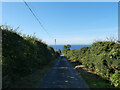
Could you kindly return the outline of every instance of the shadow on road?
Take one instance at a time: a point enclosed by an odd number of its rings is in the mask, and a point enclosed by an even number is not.
[[[89,88],[87,84],[85,82],[77,73],[73,68],[70,63],[66,60],[64,56],[60,56],[60,57],[56,63],[52,68],[47,74],[44,78],[43,81],[39,86],[39,88]]]

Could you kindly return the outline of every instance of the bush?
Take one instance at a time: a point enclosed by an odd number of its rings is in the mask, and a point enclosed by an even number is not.
[[[120,87],[120,71],[115,71],[115,73],[111,75],[110,80],[112,85],[114,85],[116,87]]]
[[[70,50],[69,53],[65,54],[67,58],[71,60],[72,61],[77,61],[81,63],[86,66],[89,70],[94,71],[99,75],[105,79],[110,80],[112,85],[114,85],[116,87],[120,87],[120,77],[118,72],[120,72],[120,46],[117,42],[111,41],[98,41],[94,43],[93,43],[91,47],[84,47],[79,50]]]
[[[49,47],[44,43],[40,40],[35,37],[36,36],[25,35],[21,36],[16,32],[12,29],[4,26],[3,29],[1,26],[2,34],[2,62],[3,80],[3,88],[9,87],[19,78],[21,78],[28,75],[34,71],[34,70],[39,69],[46,65],[50,62],[55,59],[59,56],[59,53],[54,51],[55,50],[51,47]]]

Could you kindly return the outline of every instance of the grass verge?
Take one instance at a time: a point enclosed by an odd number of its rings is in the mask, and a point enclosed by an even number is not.
[[[107,80],[104,79],[99,76],[94,72],[90,71],[82,65],[77,64],[79,63],[71,62],[72,66],[75,68],[78,73],[85,81],[91,89],[96,88],[110,88],[117,89],[115,87],[111,85],[111,83]]]
[[[42,68],[33,72],[33,73],[19,80],[17,80],[13,86],[10,87],[14,88],[38,88],[38,87],[40,83],[40,81],[41,83],[43,79],[46,74],[50,69],[56,62],[58,59],[57,59],[55,60],[54,60],[49,63]]]

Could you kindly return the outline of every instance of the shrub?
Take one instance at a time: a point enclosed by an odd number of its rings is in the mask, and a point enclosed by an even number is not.
[[[118,72],[120,72],[120,46],[116,41],[115,43],[112,39],[111,41],[98,41],[93,43],[91,47],[84,47],[79,50],[71,50],[67,52],[69,53],[65,54],[67,58],[71,60],[72,61],[78,61],[87,67],[89,70],[94,71],[99,75],[105,79],[110,80],[112,85],[114,85],[116,87],[120,87],[120,77]]]
[[[112,74],[110,78],[111,84],[115,86],[116,87],[120,87],[120,71],[118,71],[116,70],[114,74]]]
[[[2,34],[2,59],[3,83],[3,88],[9,87],[19,78],[21,78],[28,75],[34,71],[34,70],[42,68],[43,66],[48,64],[50,62],[55,59],[59,56],[59,53],[54,51],[55,50],[51,47],[49,47],[44,43],[41,40],[37,39],[34,35],[33,37],[29,35],[23,35],[23,37],[21,36],[16,32],[14,32],[14,30],[10,28],[3,26],[2,28],[1,26]]]

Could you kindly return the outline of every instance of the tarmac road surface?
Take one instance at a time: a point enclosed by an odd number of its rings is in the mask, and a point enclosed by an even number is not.
[[[85,82],[77,73],[75,69],[74,70],[72,66],[69,62],[69,61],[66,60],[64,56],[60,56],[60,58],[58,59],[56,63],[47,74],[44,78],[43,80],[38,87],[39,88],[89,88],[89,87]]]

